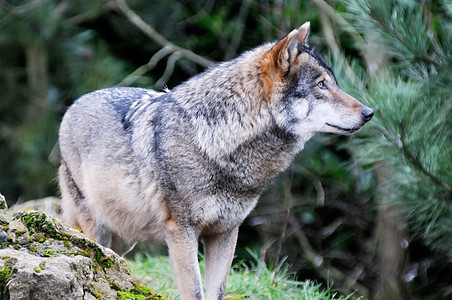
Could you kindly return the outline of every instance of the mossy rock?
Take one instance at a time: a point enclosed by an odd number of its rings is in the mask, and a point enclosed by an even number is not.
[[[7,207],[7,203],[5,198],[1,193],[0,195],[0,210],[5,210],[9,207]]]
[[[83,299],[87,300],[98,299],[166,299],[166,298],[141,285],[130,274],[130,270],[124,260],[112,251],[99,245],[76,230],[69,227],[43,212],[29,211],[13,212],[3,209],[0,214],[0,299],[29,299],[29,295],[33,295],[33,299]]]

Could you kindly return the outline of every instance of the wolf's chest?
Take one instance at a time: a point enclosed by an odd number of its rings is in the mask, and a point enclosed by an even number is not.
[[[190,205],[190,222],[200,229],[201,235],[205,235],[227,231],[239,226],[255,206],[258,198],[258,196],[251,198],[236,199],[232,198],[226,198],[218,195],[216,196],[210,196],[196,201]]]

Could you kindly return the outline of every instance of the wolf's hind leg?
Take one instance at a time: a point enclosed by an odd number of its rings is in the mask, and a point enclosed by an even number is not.
[[[94,236],[95,241],[105,247],[109,248],[118,254],[123,256],[127,253],[132,250],[136,243],[134,242],[128,241],[122,238],[117,234],[111,231],[107,226],[102,224],[98,224],[95,229]]]
[[[103,246],[110,247],[112,234],[110,230],[102,224],[98,224],[93,213],[89,207],[84,194],[82,192],[74,180],[64,160],[62,160],[59,170],[59,178],[60,190],[62,199],[61,203],[62,209],[62,218],[64,222],[73,227],[82,231],[87,236],[93,239]]]
[[[131,242],[124,239],[115,233],[112,233],[111,245],[111,249],[121,256],[123,256],[133,249],[136,244],[136,242]]]
[[[95,222],[91,210],[88,208],[85,197],[75,182],[64,160],[62,160],[59,170],[59,184],[61,196],[62,218],[64,222],[73,227],[80,230],[93,238],[93,227],[95,227]]]
[[[206,295],[208,300],[215,299],[223,299],[225,294],[227,277],[232,263],[235,248],[238,234],[238,228],[236,228],[231,231],[222,233],[204,238],[206,273],[206,280],[207,288]]]
[[[101,224],[96,224],[96,225],[93,229],[92,236],[96,242],[105,247],[110,248],[111,248],[112,240],[112,234],[111,230],[106,227],[105,225]]]

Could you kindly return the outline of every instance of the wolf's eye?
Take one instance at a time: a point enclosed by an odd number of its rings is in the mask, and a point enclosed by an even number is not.
[[[319,81],[321,82],[317,83],[317,87],[321,89],[326,89],[326,86],[324,81]]]

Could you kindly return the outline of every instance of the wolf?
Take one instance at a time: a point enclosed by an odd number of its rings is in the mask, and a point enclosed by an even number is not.
[[[239,226],[254,207],[260,195],[276,176],[288,168],[294,157],[317,131],[344,134],[354,133],[373,117],[373,111],[340,89],[332,70],[307,42],[310,26],[309,21],[278,41],[264,44],[232,60],[213,67],[170,90],[159,92],[147,89],[122,87],[99,90],[83,96],[70,106],[63,118],[59,133],[59,143],[62,157],[59,175],[64,221],[120,254],[126,253],[136,242],[143,241],[162,243],[167,245],[177,285],[183,299],[205,299],[198,262],[198,242],[202,241],[205,255],[206,299],[224,299],[227,276],[233,259]]]

